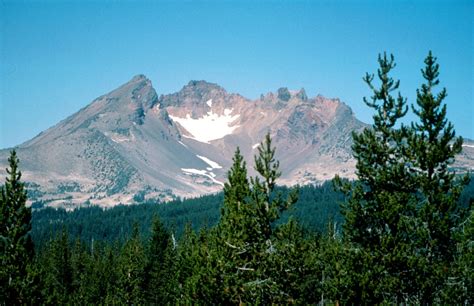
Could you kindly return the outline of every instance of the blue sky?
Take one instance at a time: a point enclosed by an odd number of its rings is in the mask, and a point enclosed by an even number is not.
[[[474,1],[200,1],[185,2],[141,1],[4,1],[0,5],[0,148],[18,145],[82,108],[95,98],[112,90],[140,73],[151,79],[159,95],[175,92],[191,80],[202,79],[219,84],[228,90],[252,98],[284,86],[294,89],[305,88],[309,96],[320,94],[329,97],[338,97],[352,108],[359,119],[370,123],[372,114],[361,99],[371,93],[361,79],[365,72],[376,72],[378,52],[386,51],[395,54],[397,65],[393,76],[401,80],[401,93],[414,103],[416,89],[422,82],[420,70],[428,50],[432,50],[439,59],[441,84],[448,89],[448,117],[454,123],[457,134],[474,139],[474,22]]]

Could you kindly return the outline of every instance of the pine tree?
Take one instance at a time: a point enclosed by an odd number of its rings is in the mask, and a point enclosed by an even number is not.
[[[313,240],[317,243],[317,247],[313,247],[313,261],[312,265],[314,270],[312,277],[313,285],[317,290],[313,293],[318,294],[315,298],[314,303],[318,302],[325,306],[325,301],[339,301],[352,293],[347,289],[352,289],[352,282],[355,277],[353,277],[351,267],[348,263],[348,256],[350,250],[337,231],[337,224],[332,220],[327,224],[327,232]]]
[[[161,222],[159,218],[155,215],[152,225],[152,231],[148,246],[147,254],[146,275],[145,282],[147,294],[147,302],[153,304],[168,304],[173,302],[176,294],[176,279],[174,274],[175,270],[175,262],[176,258],[171,235]]]
[[[461,192],[467,181],[467,176],[458,180],[449,168],[462,148],[462,138],[456,138],[453,126],[446,120],[446,105],[441,104],[446,96],[445,88],[435,95],[432,89],[439,84],[439,67],[430,51],[425,61],[426,67],[421,71],[426,82],[417,93],[417,106],[412,109],[420,120],[409,127],[402,125],[397,128],[397,121],[407,113],[406,100],[399,95],[396,99],[389,94],[400,85],[388,76],[394,65],[393,58],[379,57],[380,68],[377,73],[381,83],[379,89],[372,85],[373,76],[367,74],[364,79],[374,93],[371,100],[364,99],[365,103],[376,111],[372,127],[359,134],[354,133],[354,150],[358,180],[355,184],[342,184],[349,197],[343,211],[345,219],[344,234],[351,247],[350,268],[355,286],[348,302],[357,303],[405,302],[430,304],[441,299],[442,291],[449,276],[456,251],[455,231],[463,216],[458,204]]]
[[[247,277],[252,268],[247,265],[252,259],[253,254],[249,249],[258,237],[257,229],[252,222],[253,218],[253,210],[249,203],[250,195],[250,187],[247,176],[246,163],[240,153],[240,149],[237,148],[233,158],[233,164],[228,173],[228,181],[224,186],[224,202],[221,212],[221,219],[217,227],[219,238],[217,246],[219,269],[223,277],[223,300],[232,303],[241,303],[244,290],[244,285],[247,281]]]
[[[72,250],[71,258],[73,274],[73,287],[75,290],[74,299],[70,302],[73,304],[105,304],[105,300],[107,296],[108,288],[115,288],[115,267],[116,263],[110,246],[105,247],[100,243],[95,243],[92,249],[87,249],[84,244],[76,241],[76,246]]]
[[[280,225],[275,228],[273,240],[275,251],[270,253],[269,260],[269,274],[278,286],[280,295],[275,297],[275,303],[306,304],[316,303],[317,301],[311,299],[312,291],[316,288],[312,288],[309,293],[303,281],[310,276],[311,270],[308,261],[310,258],[310,243],[305,237],[303,230],[294,218],[290,218],[288,222]]]
[[[71,259],[71,249],[69,243],[69,235],[67,230],[63,229],[61,233],[57,234],[54,240],[49,243],[48,248],[41,253],[41,262],[44,269],[43,272],[44,288],[43,290],[46,304],[65,304],[71,301],[73,284],[73,271]]]
[[[145,277],[145,267],[146,263],[145,252],[140,236],[138,225],[135,222],[132,235],[122,248],[117,268],[118,272],[117,286],[115,294],[114,300],[106,302],[125,304],[143,304],[145,301],[144,291],[145,287],[144,281]]]
[[[422,290],[422,302],[431,303],[447,278],[450,265],[453,261],[456,250],[456,244],[454,230],[463,219],[464,215],[458,203],[462,190],[468,182],[468,175],[457,179],[455,173],[448,168],[454,161],[455,156],[462,151],[463,137],[456,137],[453,125],[446,118],[447,108],[443,101],[447,95],[445,87],[436,94],[432,91],[439,85],[439,67],[435,58],[430,51],[424,62],[426,66],[421,71],[426,82],[417,91],[417,107],[412,105],[414,113],[419,117],[419,122],[412,124],[413,135],[410,140],[410,145],[413,162],[412,171],[417,180],[419,201],[419,218],[425,232],[421,254],[427,260],[426,265],[430,267],[418,275],[426,280]]]
[[[250,196],[250,188],[247,176],[246,164],[241,154],[239,148],[237,148],[233,158],[233,164],[228,173],[228,182],[225,183],[224,188],[224,204],[221,210],[221,218],[219,226],[224,239],[229,239],[228,243],[232,243],[235,238],[234,237],[241,234],[241,232],[247,230],[247,224],[243,224],[248,214],[247,204]]]
[[[469,216],[461,223],[459,225],[456,230],[457,246],[457,250],[447,279],[442,290],[438,295],[440,299],[440,304],[473,305],[474,301],[474,218],[474,209],[471,209]],[[473,198],[470,202],[474,202]]]
[[[183,300],[190,303],[197,301],[219,304],[238,303],[242,300],[243,283],[245,283],[241,268],[250,260],[251,253],[246,250],[251,240],[257,235],[251,233],[254,227],[251,222],[252,216],[248,202],[250,191],[245,164],[238,148],[233,159],[233,165],[228,173],[228,180],[225,184],[224,191],[224,204],[221,210],[221,218],[219,224],[213,229],[203,228],[197,236],[187,224],[184,236],[178,247],[179,253],[179,280],[183,285]]]
[[[32,261],[34,254],[33,244],[29,234],[31,227],[31,208],[26,207],[27,194],[24,184],[20,181],[21,177],[21,173],[18,167],[19,161],[15,151],[13,149],[8,160],[10,168],[6,170],[8,175],[4,186],[0,187],[0,247],[1,253],[0,282],[2,289],[0,295],[0,304],[17,304],[26,303],[29,298],[27,267]]]
[[[274,230],[274,222],[280,218],[282,213],[292,206],[298,200],[298,188],[293,188],[285,199],[281,192],[275,192],[276,182],[281,175],[279,168],[279,162],[275,157],[276,148],[272,147],[272,140],[268,132],[258,148],[258,154],[254,157],[255,165],[254,167],[259,176],[251,178],[251,201],[253,212],[253,216],[254,226],[258,234],[258,241],[254,244],[253,253],[254,251],[253,264],[255,271],[252,281],[247,283],[247,290],[250,300],[259,303],[289,303],[292,299],[287,292],[289,288],[283,288],[284,284],[272,275],[273,266],[272,257],[277,257],[280,252],[275,245],[277,241]]]
[[[373,95],[370,99],[364,98],[364,102],[375,111],[373,126],[359,134],[353,132],[353,152],[357,162],[356,166],[357,182],[353,184],[341,184],[349,199],[343,209],[344,220],[344,236],[351,245],[350,260],[350,270],[354,278],[352,292],[348,303],[380,303],[385,300],[393,303],[406,302],[405,298],[413,292],[412,274],[419,263],[417,258],[412,256],[414,250],[411,242],[417,238],[413,236],[413,229],[416,224],[415,214],[416,202],[414,195],[414,182],[407,169],[406,140],[411,131],[405,126],[397,127],[398,120],[407,113],[406,99],[399,93],[396,98],[390,94],[399,88],[399,82],[392,79],[389,74],[395,66],[393,55],[389,57],[385,54],[378,59],[379,64],[378,75],[381,84],[377,89],[373,83],[374,76],[366,74],[364,80],[373,91]]]
[[[267,133],[264,140],[258,148],[258,155],[254,156],[255,164],[255,170],[259,173],[260,177],[251,178],[252,192],[251,196],[253,205],[255,205],[255,211],[261,239],[268,243],[272,233],[272,226],[273,222],[280,218],[282,212],[283,212],[296,203],[298,194],[298,187],[291,190],[286,200],[282,198],[282,194],[274,192],[277,180],[281,175],[281,171],[279,171],[279,161],[275,159],[275,154],[276,148],[272,147],[272,140],[269,133]]]
[[[72,274],[71,291],[70,298],[73,303],[77,303],[85,300],[84,291],[82,287],[86,285],[85,282],[87,281],[86,276],[87,278],[86,272],[88,268],[89,264],[89,257],[83,245],[79,239],[76,239],[74,246],[71,249],[71,268]]]
[[[233,165],[229,172],[228,177],[229,182],[225,184],[224,193],[224,206],[222,210],[222,217],[218,227],[220,241],[218,245],[221,251],[221,258],[219,262],[223,262],[224,291],[228,296],[228,301],[232,303],[248,302],[252,303],[287,302],[287,296],[281,299],[283,284],[278,283],[274,267],[275,247],[274,222],[280,217],[281,213],[296,202],[297,191],[293,189],[288,198],[284,199],[281,194],[275,194],[276,180],[280,177],[279,162],[275,160],[275,150],[272,146],[269,134],[268,133],[259,148],[259,153],[255,157],[255,169],[261,176],[253,178],[248,183],[246,165],[238,148],[233,159]]]

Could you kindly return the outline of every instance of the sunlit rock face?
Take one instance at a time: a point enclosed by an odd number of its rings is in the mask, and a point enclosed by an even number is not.
[[[93,204],[108,206],[133,203],[139,200],[167,200],[177,197],[191,197],[222,190],[235,151],[238,146],[247,160],[250,175],[255,175],[253,168],[253,157],[266,133],[270,133],[277,148],[277,154],[283,174],[279,183],[288,185],[314,183],[333,178],[336,173],[344,177],[354,177],[355,162],[351,154],[351,131],[361,131],[366,126],[355,118],[349,107],[337,99],[330,99],[320,96],[308,98],[304,89],[294,91],[283,87],[253,100],[228,92],[218,85],[202,81],[191,81],[178,92],[159,96],[148,79],[142,75],[138,75],[117,89],[96,99],[84,108],[18,147],[23,177],[28,183],[30,203],[34,203],[35,207],[50,206],[74,207]],[[474,143],[466,141],[465,150],[457,165],[464,169],[473,164]],[[0,175],[4,177],[9,149],[0,150]]]

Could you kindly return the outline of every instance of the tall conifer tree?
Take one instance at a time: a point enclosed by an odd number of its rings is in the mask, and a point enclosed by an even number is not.
[[[467,181],[467,177],[458,180],[449,168],[462,148],[462,138],[456,138],[453,126],[446,120],[446,105],[441,104],[446,96],[445,88],[437,94],[433,94],[433,88],[438,85],[439,66],[430,51],[425,61],[426,66],[421,72],[426,81],[417,92],[417,107],[412,107],[420,121],[408,127],[396,123],[407,111],[406,100],[399,94],[396,99],[389,94],[398,88],[399,82],[392,79],[388,74],[395,66],[392,56],[379,57],[378,77],[381,83],[379,89],[372,85],[373,76],[367,74],[364,79],[374,93],[370,100],[364,99],[365,103],[376,111],[371,129],[367,129],[361,134],[353,133],[354,142],[353,149],[356,162],[358,181],[353,184],[342,184],[349,197],[343,211],[345,219],[344,234],[351,246],[350,269],[353,284],[348,302],[359,303],[431,303],[440,301],[442,289],[448,279],[456,248],[454,233],[463,217],[458,202],[462,190]]]
[[[357,182],[353,184],[345,183],[343,189],[349,197],[343,211],[345,219],[344,232],[345,237],[352,245],[351,267],[347,270],[353,275],[351,291],[348,302],[355,303],[379,303],[385,300],[397,303],[404,302],[404,298],[414,290],[410,271],[414,271],[412,266],[417,264],[417,260],[410,257],[412,252],[413,228],[416,223],[414,218],[416,203],[414,196],[414,184],[406,167],[406,138],[409,134],[409,129],[402,125],[397,127],[398,120],[407,113],[406,99],[399,94],[395,97],[391,94],[399,88],[399,81],[395,81],[390,75],[391,71],[395,66],[394,57],[385,54],[378,59],[379,67],[377,75],[380,82],[379,88],[373,84],[374,76],[366,73],[364,80],[373,92],[370,99],[364,98],[364,102],[375,111],[372,127],[364,130],[361,134],[353,133],[354,144],[353,151],[357,162],[356,166]]]
[[[419,122],[412,124],[413,135],[410,142],[413,164],[412,171],[417,180],[419,203],[419,211],[420,223],[425,233],[424,238],[420,252],[425,259],[427,268],[418,276],[426,280],[422,290],[422,301],[428,303],[432,303],[434,298],[447,278],[448,270],[456,252],[456,244],[454,231],[464,216],[458,203],[462,191],[468,180],[468,176],[457,179],[454,172],[450,171],[449,167],[454,161],[455,156],[462,151],[463,137],[456,137],[453,125],[446,119],[447,107],[443,102],[447,95],[445,87],[436,94],[434,90],[439,84],[439,65],[430,51],[424,62],[426,66],[421,71],[425,82],[417,92],[416,106],[412,106],[414,113],[419,117]]]
[[[280,176],[279,163],[275,158],[275,150],[271,142],[271,138],[268,133],[259,148],[259,153],[255,157],[255,170],[259,173],[260,177],[251,178],[249,182],[245,163],[238,148],[233,159],[233,165],[228,174],[228,181],[225,185],[224,192],[224,203],[221,220],[218,226],[219,240],[218,247],[220,251],[225,286],[223,292],[227,297],[227,301],[233,303],[239,303],[243,302],[258,303],[283,302],[281,286],[272,271],[272,254],[276,252],[274,243],[273,224],[280,216],[283,211],[296,202],[296,190],[290,193],[289,197],[284,199],[281,194],[275,194],[276,181]]]
[[[145,267],[146,263],[145,252],[140,236],[139,228],[137,223],[135,222],[132,235],[122,248],[117,267],[118,275],[116,293],[114,300],[106,302],[125,304],[143,304],[145,301],[145,286],[144,282],[145,276]]]
[[[155,216],[152,225],[151,236],[148,243],[147,262],[145,272],[145,285],[147,293],[147,303],[156,304],[162,303],[167,304],[172,302],[175,297],[176,289],[176,278],[174,274],[176,257],[171,235],[162,223],[159,218]]]
[[[0,304],[7,304],[26,303],[28,298],[27,269],[27,265],[32,261],[34,254],[33,244],[29,234],[31,227],[31,208],[26,207],[27,194],[24,184],[20,181],[21,177],[21,172],[19,169],[19,160],[14,149],[8,158],[9,168],[6,170],[8,175],[4,186],[0,187],[0,248],[1,253],[0,274],[0,281],[2,289],[0,295]]]

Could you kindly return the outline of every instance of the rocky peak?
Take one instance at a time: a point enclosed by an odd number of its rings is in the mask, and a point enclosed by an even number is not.
[[[148,80],[146,76],[143,74],[139,74],[137,75],[136,75],[132,78],[130,82],[142,81],[143,80]]]
[[[100,114],[101,121],[110,121],[113,116],[117,120],[123,124],[129,121],[138,124],[142,124],[148,110],[154,107],[158,101],[158,96],[149,79],[144,74],[139,74],[134,77],[116,89],[103,96],[96,99],[86,108],[87,112],[81,113],[81,117],[87,117],[80,120],[92,121],[89,118],[94,118]],[[91,126],[88,123],[86,127]]]
[[[187,88],[202,89],[200,90],[218,89],[223,90],[223,88],[218,85],[214,83],[208,82],[204,80],[192,80],[188,82],[188,84],[183,87],[183,89]]]
[[[202,80],[194,80],[189,82],[186,86],[184,86],[181,92],[197,97],[202,98],[206,97],[212,98],[212,96],[223,95],[227,93],[224,88],[214,83],[212,83]]]
[[[161,96],[159,101],[161,106],[166,107],[170,106],[174,106],[178,107],[187,104],[198,105],[206,102],[211,99],[216,99],[223,98],[228,95],[226,91],[219,85],[202,80],[193,80],[183,87],[179,92],[172,94]]]
[[[104,98],[113,99],[117,101],[130,102],[130,98],[134,102],[146,102],[142,100],[144,96],[153,100],[157,95],[154,89],[150,80],[144,75],[140,74],[133,77],[133,78],[116,89],[103,96],[95,100],[99,100]]]
[[[135,85],[131,91],[131,100],[145,111],[153,107],[157,103],[158,99],[157,94],[152,85],[151,81],[142,75],[134,77],[131,81],[136,80]]]
[[[290,100],[291,96],[291,94],[287,87],[283,87],[278,89],[277,94],[278,99],[285,102]]]
[[[299,92],[296,94],[297,98],[301,99],[303,101],[307,101],[308,99],[308,97],[304,88],[301,88]]]
[[[276,93],[270,92],[265,95],[261,94],[260,96],[260,100],[274,103],[277,102],[288,102],[290,99],[295,98],[305,102],[309,99],[304,88],[302,88],[298,91],[294,90],[290,90],[286,87],[282,87],[278,89]]]

